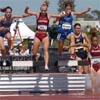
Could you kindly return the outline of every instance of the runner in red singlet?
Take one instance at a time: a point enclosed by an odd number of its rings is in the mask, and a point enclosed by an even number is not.
[[[48,5],[48,0],[45,0],[41,6],[40,8],[40,12],[30,12],[29,9],[28,5],[25,9],[25,13],[27,14],[36,16],[37,20],[36,35],[34,40],[33,49],[33,57],[34,55],[36,59],[36,55],[38,51],[40,44],[42,41],[44,52],[44,56],[45,66],[45,70],[48,71],[49,69],[48,64],[49,56],[48,52],[49,42],[48,29],[49,19],[52,17],[58,18],[56,17],[60,18],[66,16],[66,14],[58,14],[60,15],[53,14],[49,14],[47,13]]]
[[[96,92],[97,90],[98,87],[99,89],[100,81],[100,59],[99,61],[100,57],[100,44],[98,42],[98,38],[96,34],[95,34],[91,36],[91,41],[90,54],[91,64],[91,69],[90,67],[91,71],[92,87],[92,92]],[[94,57],[94,61],[93,59]]]

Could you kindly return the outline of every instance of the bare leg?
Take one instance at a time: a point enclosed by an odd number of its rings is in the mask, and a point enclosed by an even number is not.
[[[5,37],[7,40],[9,49],[11,49],[11,33],[7,33],[5,36]]]
[[[37,59],[36,58],[38,50],[39,50],[40,42],[40,40],[39,39],[35,37],[32,49],[33,56],[35,56],[36,61]]]
[[[49,69],[48,66],[49,56],[48,52],[49,42],[49,37],[47,37],[43,39],[42,44],[43,42],[44,55],[45,65],[45,69],[49,70],[47,69]]]
[[[98,91],[96,92],[100,93],[100,68],[99,71],[97,73],[97,87]]]
[[[64,43],[65,40],[62,40],[58,41],[58,51],[60,56],[62,56],[63,47]],[[73,34],[70,34],[65,38],[69,40],[71,46],[72,45],[74,44],[74,40],[73,42],[74,38]],[[74,54],[74,47],[71,47],[69,50],[70,53],[73,54]]]
[[[70,42],[70,45],[73,45],[74,43],[74,35],[73,34],[69,34],[67,37],[67,38]],[[75,55],[74,51],[75,53],[74,49],[76,48],[72,47],[68,49],[70,50],[69,51],[71,55],[70,59],[71,57],[71,59],[75,59]]]
[[[58,51],[60,56],[62,56],[63,47],[64,43],[64,40],[60,40],[59,42],[58,40]]]
[[[97,80],[96,81],[97,74],[93,68],[92,66],[91,68],[91,75],[92,87],[92,92],[95,93],[96,92],[96,88]]]
[[[78,66],[78,73],[81,74],[83,73],[83,66]],[[78,61],[82,61],[82,59],[76,56],[76,60]]]
[[[4,44],[4,40],[1,36],[0,39],[0,44],[1,52],[3,60],[4,63],[5,63],[6,57],[6,50]],[[6,64],[4,64],[2,64],[4,65]]]
[[[88,65],[83,67],[84,74],[88,74],[89,72],[89,66]]]

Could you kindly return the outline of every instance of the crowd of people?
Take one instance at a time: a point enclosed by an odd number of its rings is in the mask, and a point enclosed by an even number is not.
[[[47,71],[49,71],[49,65],[48,67],[49,57],[48,49],[49,47],[49,36],[48,31],[49,21],[51,17],[55,18],[56,19],[52,22],[55,23],[59,20],[58,33],[57,39],[58,43],[58,50],[59,56],[63,57],[62,56],[62,53],[63,49],[68,49],[71,54],[71,59],[75,59],[79,61],[86,60],[87,60],[90,58],[91,63],[89,64],[91,65],[90,67],[86,65],[87,66],[78,66],[78,73],[81,74],[86,74],[91,73],[92,78],[93,88],[92,90],[95,91],[96,84],[95,86],[96,78],[94,78],[95,74],[98,76],[98,73],[100,76],[100,67],[99,62],[96,63],[91,60],[94,57],[100,58],[100,46],[98,40],[96,28],[90,30],[91,36],[91,42],[90,40],[86,33],[82,32],[81,29],[81,23],[75,23],[73,26],[73,16],[76,15],[76,16],[84,14],[90,11],[91,9],[92,8],[87,8],[86,10],[78,12],[72,11],[72,6],[70,2],[68,2],[64,5],[65,7],[65,11],[63,11],[59,14],[48,14],[47,12],[49,4],[48,0],[45,0],[41,6],[40,8],[40,12],[32,12],[29,10],[29,6],[26,7],[24,11],[24,14],[20,15],[12,15],[12,9],[11,7],[1,8],[0,11],[5,13],[4,16],[0,16],[0,47],[3,60],[3,64],[5,67],[6,63],[6,51],[4,43],[4,38],[6,38],[8,42],[8,48],[10,53],[11,49],[11,38],[10,27],[12,23],[14,18],[22,18],[31,16],[35,16],[36,18],[37,25],[36,28],[36,34],[34,40],[34,42],[32,48],[32,53],[35,60],[37,57],[37,53],[39,49],[41,42],[43,46],[44,62],[45,62],[44,69]],[[68,39],[70,44],[68,46],[64,46],[64,42],[67,38]]]

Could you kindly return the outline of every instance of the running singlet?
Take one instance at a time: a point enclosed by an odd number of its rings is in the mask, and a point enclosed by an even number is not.
[[[91,56],[94,57],[100,56],[100,45],[99,43],[97,47],[95,47],[91,46],[90,51]]]
[[[42,16],[42,13],[40,13],[39,18],[37,20],[37,26],[36,37],[41,41],[46,37],[47,37],[48,26],[49,22],[48,17],[46,12],[45,16],[44,13]]]
[[[84,43],[84,37],[83,37],[81,32],[79,37],[76,37],[75,35],[75,44],[80,43]],[[76,46],[75,49],[78,49],[76,50],[81,49],[84,47],[82,46]]]
[[[7,20],[4,19],[6,18],[3,18],[0,23],[0,26],[6,27],[10,27],[12,23],[12,19],[10,18]]]
[[[5,30],[0,30],[0,36],[3,37],[9,32],[10,32],[10,27],[12,23],[12,19],[10,17],[7,21],[5,18],[3,18],[0,23],[1,28],[2,27],[9,28]]]
[[[97,47],[95,47],[91,45],[90,52],[90,54],[92,57],[100,57],[100,45],[99,43]],[[97,60],[95,59],[91,61],[92,65],[92,66],[96,72],[100,69],[100,60],[97,58]]]
[[[82,59],[87,59],[88,56],[87,53],[86,49],[82,46],[76,46],[75,49],[75,54]],[[83,37],[81,32],[79,37],[76,37],[75,35],[75,44],[80,43],[84,43],[84,37]]]
[[[47,13],[44,15],[43,16],[41,12],[37,20],[37,31],[42,31],[47,32],[48,30],[49,21],[48,18]]]
[[[59,22],[58,33],[65,33],[65,31],[67,35],[68,34],[72,32],[73,32],[72,25],[73,21],[73,17],[72,14],[68,14],[70,15],[65,16],[61,18],[60,18]],[[64,13],[66,12],[61,12]]]

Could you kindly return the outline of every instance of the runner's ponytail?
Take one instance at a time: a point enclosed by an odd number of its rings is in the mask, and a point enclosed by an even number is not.
[[[49,0],[44,0],[42,6],[46,6],[49,7]]]

